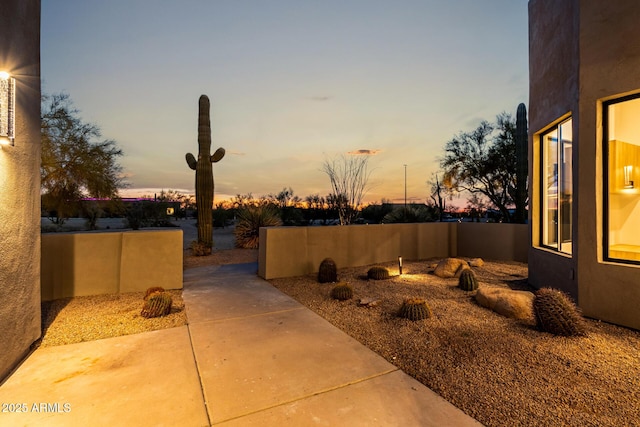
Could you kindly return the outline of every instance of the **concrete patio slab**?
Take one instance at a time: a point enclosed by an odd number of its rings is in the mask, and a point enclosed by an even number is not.
[[[22,413],[0,413],[0,425],[7,426],[149,426],[205,426],[209,424],[191,346],[188,327],[176,328],[62,346],[37,349],[0,388],[0,402],[21,405]]]
[[[394,366],[308,309],[301,307],[291,310],[220,321],[204,322],[190,325],[194,350],[212,423],[224,421],[318,394],[397,370]]]
[[[240,426],[371,426],[479,426],[477,422],[387,361],[317,315],[256,276],[254,264],[194,268],[184,272],[185,287],[183,293],[189,326],[62,346],[36,349],[0,388],[0,401],[21,412],[0,412],[0,426],[176,426],[195,427],[215,425]]]
[[[478,427],[482,425],[466,415],[419,382],[399,371],[396,371],[297,401],[286,403],[257,413],[249,414],[217,425],[223,427],[282,426],[347,426],[352,427],[393,426]]]
[[[257,267],[255,263],[221,266],[217,269],[201,268],[186,271],[185,276],[190,273],[183,293],[189,324],[195,324],[205,321],[217,320],[257,315],[277,311],[288,310],[303,307],[299,303],[274,288],[256,275]]]

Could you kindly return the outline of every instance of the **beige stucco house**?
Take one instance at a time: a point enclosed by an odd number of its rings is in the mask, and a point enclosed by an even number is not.
[[[556,287],[566,291],[576,298],[585,315],[640,330],[640,3],[636,0],[529,0],[530,75],[529,142],[531,246],[529,252],[529,282],[537,287]]]

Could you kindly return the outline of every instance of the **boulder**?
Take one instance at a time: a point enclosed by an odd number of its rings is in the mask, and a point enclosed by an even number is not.
[[[456,258],[447,258],[440,261],[435,268],[434,273],[437,276],[443,278],[451,278],[456,277],[456,275],[461,266],[467,266],[468,268],[468,263],[464,260]]]
[[[477,292],[475,297],[478,304],[484,307],[491,309],[497,313],[509,318],[528,320],[534,318],[533,309],[533,301],[535,297],[533,293],[526,291],[517,291],[503,288],[485,287],[481,287]]]
[[[484,264],[484,262],[482,258],[474,258],[469,261],[469,265],[472,267],[482,267]]]

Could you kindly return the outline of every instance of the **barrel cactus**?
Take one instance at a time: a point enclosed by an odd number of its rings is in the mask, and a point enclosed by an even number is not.
[[[221,160],[225,154],[224,148],[218,148],[213,155],[210,155],[211,143],[210,106],[209,98],[205,95],[201,95],[199,99],[198,134],[198,155],[197,159],[193,154],[187,153],[185,157],[188,165],[191,169],[196,171],[196,185],[195,185],[198,228],[198,241],[205,245],[209,253],[213,245],[213,223],[212,212],[214,192],[214,184],[212,164]]]
[[[388,269],[384,267],[378,266],[374,266],[369,269],[367,273],[367,277],[370,279],[377,280],[382,280],[387,279],[390,277]]]
[[[331,293],[331,297],[338,300],[343,301],[353,298],[353,288],[349,284],[343,283],[339,283],[332,288]]]
[[[170,313],[172,304],[172,299],[171,295],[167,292],[157,292],[150,294],[146,300],[141,312],[141,316],[145,318],[152,318],[157,317],[164,316]]]
[[[163,292],[166,290],[162,287],[157,286],[155,287],[151,287],[146,290],[145,295],[143,299],[146,300],[148,299],[151,294],[159,292]]]
[[[417,298],[408,298],[404,300],[398,314],[400,317],[408,319],[414,321],[430,318],[432,314],[429,306],[425,299],[421,298]]]
[[[533,307],[537,325],[543,331],[562,336],[576,336],[585,335],[586,329],[584,320],[579,310],[568,295],[559,290],[548,288],[542,288],[536,292]]]
[[[478,289],[478,283],[477,278],[473,270],[467,268],[467,269],[462,270],[459,279],[458,287],[465,291],[473,291]]]
[[[320,264],[318,274],[318,283],[326,283],[337,282],[337,268],[336,264],[334,260],[330,258],[325,258]]]

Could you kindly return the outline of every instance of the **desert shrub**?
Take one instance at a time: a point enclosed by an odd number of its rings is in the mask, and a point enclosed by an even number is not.
[[[536,292],[533,307],[537,325],[541,330],[555,335],[566,336],[576,336],[585,335],[585,322],[579,310],[568,295],[559,290],[548,288],[542,288]]]
[[[212,250],[212,248],[205,244],[205,243],[197,241],[193,241],[191,242],[191,246],[192,254],[195,256],[207,256],[211,254]]]
[[[141,202],[136,202],[131,204],[125,209],[124,214],[125,219],[128,227],[134,230],[138,230],[146,225],[146,219],[142,204]]]
[[[343,283],[339,283],[332,288],[331,293],[331,297],[338,300],[342,301],[347,300],[353,298],[353,288],[349,284]]]
[[[236,246],[242,248],[254,249],[258,248],[259,242],[259,229],[262,227],[281,226],[281,222],[279,213],[277,209],[270,205],[260,205],[256,206],[248,205],[239,209],[237,213],[237,221],[234,232],[236,240]]]
[[[145,302],[141,312],[141,316],[145,318],[152,318],[157,317],[164,316],[170,313],[172,304],[172,298],[170,294],[166,292],[156,292],[149,295]]]
[[[430,318],[432,314],[429,306],[425,299],[421,298],[406,298],[401,306],[398,313],[399,317],[405,318],[413,321],[427,319],[425,318]]]
[[[320,264],[319,268],[318,277],[318,283],[329,283],[338,281],[337,276],[337,268],[336,264],[334,260],[330,258],[325,258]]]
[[[99,207],[97,203],[92,201],[93,202],[82,202],[80,205],[82,212],[86,219],[86,225],[89,230],[97,230],[97,223],[99,219],[105,212]]]
[[[384,267],[378,266],[374,266],[369,269],[367,273],[367,277],[370,279],[377,280],[382,280],[387,279],[390,277],[388,269]]]
[[[382,220],[383,223],[411,223],[430,222],[434,221],[438,218],[433,211],[426,206],[420,206],[413,205],[406,207],[399,207],[386,214]]]
[[[160,292],[164,292],[166,290],[162,287],[151,287],[146,290],[145,295],[142,299],[147,300],[150,295],[154,293]]]
[[[231,223],[233,218],[233,213],[231,209],[225,209],[221,207],[217,207],[212,210],[213,226],[218,228],[225,227]]]
[[[458,287],[465,291],[473,291],[478,289],[478,283],[477,278],[472,269],[466,268],[461,271],[459,279]]]

